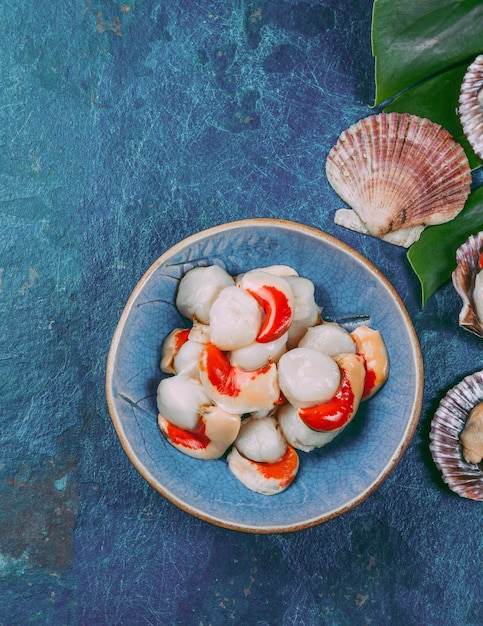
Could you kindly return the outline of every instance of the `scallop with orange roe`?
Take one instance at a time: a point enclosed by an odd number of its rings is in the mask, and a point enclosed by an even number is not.
[[[283,492],[293,481],[298,472],[299,464],[299,458],[295,449],[291,446],[287,445],[286,451],[280,459],[275,462],[270,463],[253,461],[240,453],[235,446],[230,451],[227,458],[229,468],[235,477],[246,487],[252,491],[265,495],[273,495]]]

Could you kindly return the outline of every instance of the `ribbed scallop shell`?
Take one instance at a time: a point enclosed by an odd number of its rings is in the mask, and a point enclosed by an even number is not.
[[[468,68],[463,80],[460,91],[458,112],[463,130],[467,139],[476,154],[483,160],[483,54],[478,56]]]
[[[463,497],[475,500],[483,500],[483,468],[479,465],[467,463],[463,458],[460,436],[470,412],[478,404],[483,400],[483,370],[465,378],[448,392],[441,402],[432,421],[430,435],[430,448],[435,464],[442,473],[443,479],[454,492]]]
[[[419,226],[439,224],[451,220],[461,211],[470,192],[471,175],[469,163],[463,149],[444,128],[427,119],[405,113],[381,113],[361,120],[343,132],[327,157],[326,172],[329,182],[341,198],[354,210],[369,234],[380,238],[400,230]]]
[[[475,284],[475,278],[480,269],[480,258],[483,251],[483,232],[480,232],[475,235],[471,235],[456,251],[456,259],[457,265],[452,275],[453,286],[462,299],[463,305],[459,315],[459,325],[463,328],[483,338],[483,323],[478,317],[473,297],[473,293]]]

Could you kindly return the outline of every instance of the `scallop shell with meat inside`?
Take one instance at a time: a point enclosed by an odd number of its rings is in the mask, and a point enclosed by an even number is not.
[[[443,479],[451,489],[460,496],[474,500],[483,500],[483,462],[470,462],[465,458],[466,454],[462,439],[471,414],[483,401],[483,370],[466,377],[458,384],[451,389],[441,401],[432,421],[430,435],[430,448],[435,464],[441,472]]]
[[[458,112],[464,133],[475,153],[479,158],[483,159],[483,54],[477,57],[468,68],[463,80],[460,91]]]
[[[459,315],[459,324],[462,328],[483,338],[483,231],[469,237],[456,251],[456,268],[452,275],[453,284],[462,301],[463,305]]]
[[[444,128],[427,119],[405,113],[383,113],[364,118],[344,131],[328,155],[326,163],[326,172],[329,183],[350,208],[336,211],[335,223],[385,240],[395,244],[407,247],[417,240],[425,226],[444,223],[454,218],[463,208],[470,191],[471,177],[470,165],[463,149]]]

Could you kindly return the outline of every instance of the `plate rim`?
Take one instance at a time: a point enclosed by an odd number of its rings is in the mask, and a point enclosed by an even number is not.
[[[159,493],[177,507],[197,518],[217,526],[232,530],[256,534],[269,534],[293,532],[319,525],[337,517],[358,506],[376,491],[398,464],[411,441],[418,425],[422,407],[424,386],[424,366],[418,337],[408,312],[399,294],[393,285],[375,265],[350,245],[319,229],[302,223],[283,219],[269,218],[249,218],[224,223],[199,231],[184,238],[165,250],[144,273],[133,288],[116,325],[107,356],[105,382],[105,389],[108,411],[121,445],[129,460],[141,476]],[[163,486],[159,482],[137,456],[125,434],[116,410],[113,389],[113,378],[117,353],[124,328],[134,303],[147,282],[161,265],[180,250],[193,243],[230,230],[250,227],[267,227],[300,232],[332,244],[354,257],[375,275],[384,285],[395,300],[404,319],[412,347],[416,378],[416,387],[409,419],[402,438],[383,470],[368,488],[342,506],[323,514],[299,523],[257,526],[229,521],[206,513],[185,502]]]

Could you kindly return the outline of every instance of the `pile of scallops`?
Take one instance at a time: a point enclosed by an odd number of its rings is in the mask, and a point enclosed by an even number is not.
[[[189,328],[174,328],[163,343],[161,368],[167,375],[159,384],[157,392],[158,424],[167,441],[180,451],[197,459],[212,460],[224,457],[233,475],[250,490],[266,495],[277,494],[286,489],[295,478],[299,467],[299,451],[309,452],[332,441],[353,419],[361,402],[374,395],[387,379],[389,371],[387,350],[380,332],[364,325],[350,332],[338,324],[321,320],[321,307],[316,303],[314,284],[291,267],[278,265],[255,269],[234,277],[217,265],[192,268],[181,278],[176,297],[176,306],[181,315],[189,321]]]

